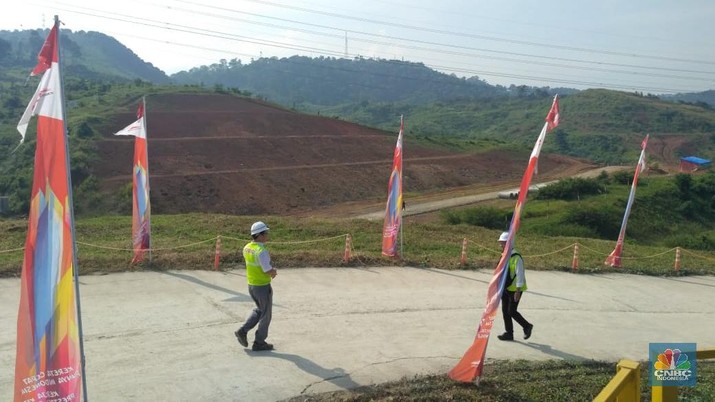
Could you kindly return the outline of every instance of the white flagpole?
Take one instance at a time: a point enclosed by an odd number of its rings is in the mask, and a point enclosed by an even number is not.
[[[143,128],[145,136],[147,163],[146,169],[147,173],[146,186],[147,184],[147,193],[149,208],[149,239],[150,237],[149,246],[149,262],[151,266],[152,260],[152,247],[151,224],[151,203],[150,196],[151,188],[150,184],[149,167],[148,142],[149,142],[147,126],[147,119],[146,96],[143,96],[142,100],[143,104]]]
[[[400,256],[402,259],[404,258],[403,253],[403,227],[404,223],[402,220],[402,212],[401,210],[400,217]]]
[[[403,221],[404,191],[403,181],[404,174],[403,169],[404,163],[404,129],[404,120],[403,122],[404,115],[401,115],[400,118],[401,126],[400,124],[402,139],[401,147],[400,168],[400,198],[401,202],[400,209],[400,255],[401,259],[404,259],[403,252],[403,231],[404,219]]]

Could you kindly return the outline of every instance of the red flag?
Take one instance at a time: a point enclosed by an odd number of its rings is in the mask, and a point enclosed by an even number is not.
[[[23,142],[30,119],[34,116],[39,115],[49,116],[56,119],[63,119],[62,102],[57,102],[56,99],[62,99],[62,90],[61,85],[56,84],[59,80],[59,68],[51,68],[52,64],[57,64],[59,59],[59,47],[57,39],[57,33],[58,29],[55,25],[50,32],[38,56],[38,63],[32,71],[30,76],[43,75],[34,94],[18,124],[17,128],[22,137],[21,142]]]
[[[628,220],[633,203],[639,176],[646,168],[645,161],[645,153],[649,136],[648,134],[641,143],[642,150],[636,167],[632,184],[621,227],[615,248],[614,249],[605,260],[604,264],[613,267],[621,268],[621,260],[622,252],[626,230]]]
[[[548,125],[548,130],[552,130],[558,126],[560,118],[559,110],[558,95],[556,95],[553,101],[552,106],[545,119]]]
[[[51,67],[52,63],[57,61],[58,57],[55,52],[58,48],[57,43],[57,31],[56,27],[53,27],[45,41],[38,55],[38,63],[31,72],[30,76],[34,76],[42,74]]]
[[[489,338],[493,324],[500,302],[508,270],[507,269],[515,241],[516,234],[520,226],[520,219],[526,200],[531,181],[534,174],[549,123],[549,116],[543,127],[533,149],[529,162],[522,179],[519,195],[515,206],[509,230],[509,235],[499,261],[494,270],[488,287],[486,303],[477,331],[474,341],[458,363],[448,374],[452,379],[463,382],[471,382],[481,376]],[[548,115],[553,115],[552,120],[558,125],[558,107],[557,96]]]

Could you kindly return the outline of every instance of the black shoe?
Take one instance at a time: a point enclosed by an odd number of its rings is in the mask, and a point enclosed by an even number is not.
[[[506,332],[502,334],[497,336],[498,339],[504,341],[513,341],[513,334],[511,333]]]
[[[273,345],[272,344],[263,342],[264,343],[258,343],[254,342],[252,346],[252,350],[255,351],[269,351],[274,349]]]
[[[247,333],[240,329],[234,333],[239,343],[244,347],[248,347],[247,337]]]
[[[534,326],[533,324],[529,324],[528,326],[524,328],[524,339],[529,339],[532,333],[533,328]]]

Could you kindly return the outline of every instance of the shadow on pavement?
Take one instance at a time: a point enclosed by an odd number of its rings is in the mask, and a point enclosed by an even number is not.
[[[664,278],[671,281],[675,281],[677,282],[690,284],[695,285],[710,287],[715,287],[715,285],[703,283],[696,282],[684,280],[683,279],[667,278],[668,277]]]
[[[532,295],[561,300],[578,303],[580,303],[580,301],[566,298],[563,297],[553,296],[547,294],[531,291],[532,290],[528,290],[525,292],[525,296]]]
[[[252,357],[271,358],[277,358],[286,360],[292,362],[300,369],[309,374],[319,377],[323,381],[318,381],[308,384],[300,394],[304,394],[311,387],[321,382],[326,381],[344,389],[352,389],[361,386],[350,378],[350,374],[341,368],[328,369],[317,364],[311,360],[294,354],[281,353],[273,351],[269,352],[256,352],[246,349],[246,353]]]
[[[582,356],[576,355],[566,352],[561,351],[553,348],[549,345],[530,342],[513,341],[514,342],[537,350],[545,354],[564,360],[574,361],[575,360],[592,360]]]
[[[488,281],[480,280],[478,279],[447,272],[443,270],[440,270],[432,268],[425,268],[409,267],[405,267],[407,268],[416,269],[418,270],[427,271],[443,275],[451,276],[456,277],[462,279],[474,281],[482,283],[489,284],[489,282]]]
[[[179,273],[171,272],[161,272],[164,274],[196,284],[211,289],[226,293],[235,296],[223,301],[238,302],[252,302],[251,297],[245,294],[210,283],[189,275]]]

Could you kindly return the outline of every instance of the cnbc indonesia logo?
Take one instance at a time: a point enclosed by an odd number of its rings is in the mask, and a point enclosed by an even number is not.
[[[696,376],[695,344],[651,344],[650,356],[652,365],[651,378],[653,385],[672,386],[695,386]]]
[[[655,371],[654,376],[660,381],[685,381],[689,380],[693,373],[690,369],[691,365],[687,354],[682,353],[680,349],[667,349],[662,353],[658,354],[657,360],[654,364]]]

